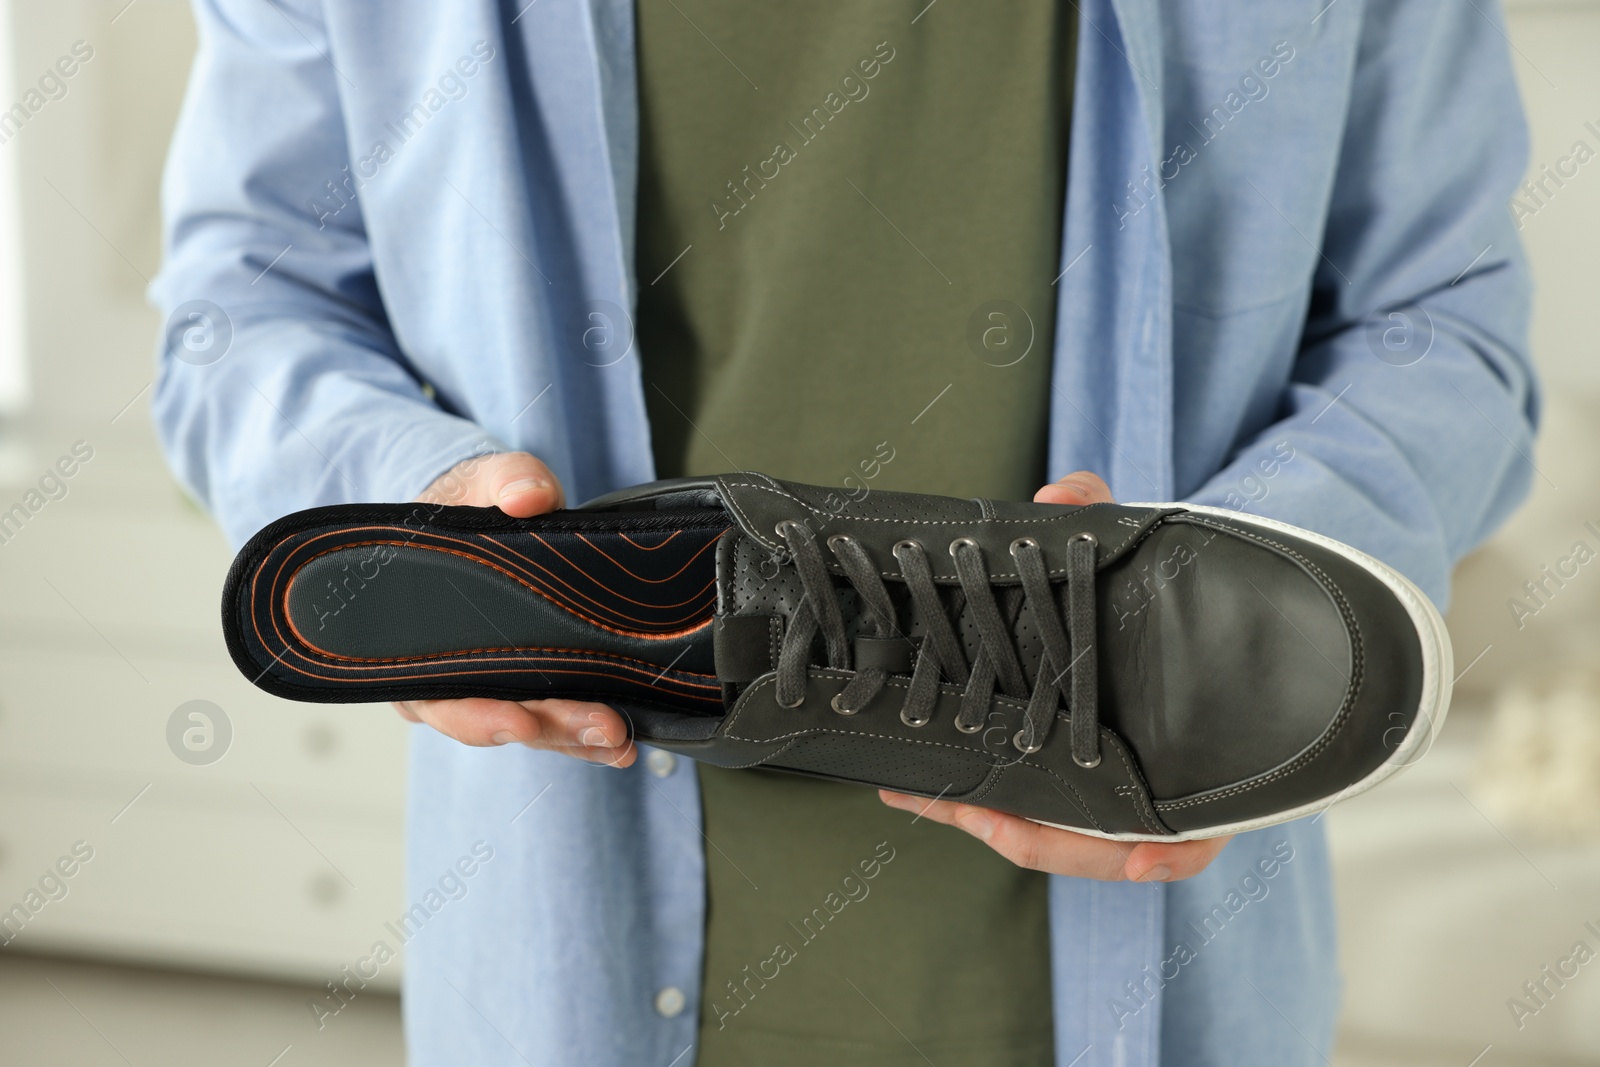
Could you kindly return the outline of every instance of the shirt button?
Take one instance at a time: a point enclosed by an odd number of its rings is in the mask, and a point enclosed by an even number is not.
[[[673,1018],[680,1014],[686,1005],[686,999],[684,993],[678,988],[671,985],[660,990],[654,998],[654,1006],[657,1013],[666,1018]]]
[[[658,749],[652,749],[646,756],[645,762],[650,773],[659,778],[663,778],[672,774],[675,769],[677,760],[672,753]]]

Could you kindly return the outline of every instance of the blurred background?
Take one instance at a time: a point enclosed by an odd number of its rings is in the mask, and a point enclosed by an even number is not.
[[[159,173],[195,43],[184,0],[0,0],[0,943],[0,1064],[401,1064],[397,960],[323,1026],[306,1006],[400,914],[405,729],[387,707],[293,705],[252,690],[228,662],[215,607],[230,551],[220,535],[168,478],[149,424],[148,401],[159,322],[142,297],[159,264]],[[1509,0],[1510,36],[1533,129],[1531,188],[1518,209],[1540,292],[1532,339],[1547,395],[1532,498],[1507,528],[1460,566],[1450,618],[1460,676],[1449,725],[1429,759],[1403,777],[1328,814],[1337,867],[1346,989],[1337,1067],[1600,1064],[1600,962],[1577,963],[1576,944],[1600,951],[1600,580],[1600,442],[1600,355],[1594,290],[1600,270],[1600,1]],[[25,122],[3,111],[26,100]]]

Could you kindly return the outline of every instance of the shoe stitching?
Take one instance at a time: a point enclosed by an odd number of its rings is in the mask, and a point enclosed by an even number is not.
[[[736,720],[744,709],[740,708],[724,728],[723,736],[733,740],[759,744],[786,741],[785,749],[803,737],[821,734],[831,734],[889,740],[951,749],[976,757],[984,754],[969,747],[900,736],[816,726],[764,739],[747,736],[737,736],[732,733]],[[1085,797],[1073,784],[1048,767],[1025,761],[1019,764],[991,764],[994,769],[984,783],[974,792],[965,796],[961,802],[972,802],[980,799],[994,789],[1003,774],[1009,767],[1021,765],[1041,772],[1056,780],[1076,797],[1085,816],[1097,831],[1109,832],[1093,814]],[[1145,828],[1158,833],[1169,833],[1169,829],[1146,817],[1136,803],[1133,810]],[[1139,783],[1120,745],[1113,744],[1132,782]],[[1018,710],[1026,709],[1023,703],[996,697],[994,702],[1008,704]],[[823,675],[829,678],[847,676],[848,671]],[[751,687],[773,684],[765,678]],[[774,758],[778,753],[773,753],[760,763]]]
[[[982,754],[969,747],[934,741],[928,741],[912,738],[844,730],[821,726],[810,727],[766,738],[733,735],[732,731],[743,710],[740,706],[723,729],[723,735],[731,739],[755,743],[772,743],[782,740],[799,737],[818,732],[903,741],[916,744],[947,748],[973,755]],[[741,706],[747,702],[750,693],[761,687],[775,685],[775,681],[768,676],[756,681],[740,700]],[[823,675],[827,677],[848,677],[850,672],[839,672]],[[1023,708],[1022,704],[1014,703],[1015,708]],[[889,684],[895,684],[892,679]]]
[[[837,734],[846,736],[888,740],[934,747],[943,747],[970,755],[981,755],[981,753],[972,749],[943,742],[929,741],[875,733],[843,730],[831,727],[816,726],[764,739],[749,737],[737,737],[724,733],[726,737],[735,740],[761,744],[767,744],[821,734]]]
[[[1136,773],[1121,744],[1112,743],[1111,747],[1116,751],[1125,768],[1131,784],[1134,810],[1145,827],[1155,832],[1164,832],[1170,829],[1161,824],[1154,809],[1150,804],[1147,788]],[[1109,735],[1109,731],[1104,732]]]
[[[1019,712],[1026,712],[1026,702],[997,693],[992,699],[994,703]],[[816,667],[809,670],[818,676],[846,680],[854,676],[854,672],[824,667]],[[751,684],[746,694],[761,686],[775,685],[775,679],[770,676],[764,676]],[[939,683],[940,692],[955,696],[962,692],[961,687],[947,683]],[[909,682],[892,677],[885,680],[885,685],[909,691]],[[724,731],[731,730],[743,712],[742,706],[737,706],[725,726]],[[740,705],[744,703],[743,693],[738,701]],[[749,738],[736,738],[740,740],[753,740]],[[962,751],[973,751],[964,747]]]
[[[725,505],[735,512],[741,521],[741,526],[748,531],[755,531],[755,524],[741,508],[731,494],[723,493],[722,497]],[[778,546],[768,543],[760,533],[756,532],[751,534],[757,542],[770,551],[776,550]],[[753,483],[731,480],[723,478],[724,484],[731,487],[758,487]]]
[[[1147,792],[1122,747],[1116,740],[1114,733],[1107,729],[1102,729],[1102,743],[1109,738],[1112,749],[1117,753],[1124,767],[1129,779],[1134,812],[1146,829],[1159,833],[1170,833],[1170,829],[1160,823],[1154,810],[1149,807]],[[1083,804],[1083,811],[1097,829],[1105,830],[1090,812],[1086,799],[1067,781],[1050,768],[1024,759],[1021,765],[1041,771],[1055,778],[1074,792]]]
[[[775,751],[753,762],[733,765],[715,765],[735,770],[760,766],[780,756],[794,746],[802,738],[796,738],[788,741]]]
[[[997,786],[1004,772],[1016,766],[1024,766],[1030,769],[1039,771],[1054,779],[1072,793],[1076,798],[1079,809],[1095,830],[1105,833],[1111,832],[1095,817],[1086,798],[1068,781],[1051,769],[1038,764],[1025,762],[1018,764],[999,765],[1000,774],[996,774],[973,794],[962,798],[958,802],[970,803],[983,798]]]
[[[993,764],[985,779],[974,791],[959,798],[951,798],[957,802],[974,804],[993,791],[1001,779],[1012,764]]]
[[[968,525],[990,521],[1014,524],[1053,523],[1065,521],[1087,510],[1117,505],[1100,502],[1080,506],[1068,515],[1043,516],[1035,518],[987,519],[981,516],[976,519],[944,520],[851,515],[852,521],[924,525]],[[829,514],[781,488],[751,482],[727,481],[728,486],[756,489],[781,496],[817,515]],[[732,499],[725,502],[745,519],[745,524],[754,530],[755,525]],[[771,547],[761,534],[757,533],[756,538]],[[1136,530],[1129,534],[1130,538],[1138,535],[1141,531]],[[1152,507],[1151,511],[1162,511]]]
[[[1024,525],[1040,523],[1067,523],[1086,510],[1114,506],[1099,502],[1079,507],[1068,515],[1013,519],[986,519],[980,515],[979,519],[945,520],[905,518],[888,518],[872,516],[851,516],[851,521],[923,526],[968,526],[990,522]],[[783,489],[752,482],[723,479],[727,486],[760,490],[784,497],[815,515],[829,514]],[[731,497],[725,497],[725,503],[739,516],[746,531],[759,543],[770,550],[776,550],[780,547],[768,541],[756,528],[755,524]],[[1120,543],[1105,549],[1107,557],[1121,553],[1136,540],[1141,540],[1157,523],[1153,522],[1133,531]],[[988,574],[990,579],[1004,579],[1018,577],[1017,571],[1001,571]],[[880,571],[881,575],[888,578],[901,578],[900,571]],[[1067,574],[1065,567],[1047,570],[1052,577]],[[1166,516],[1158,509],[1153,509],[1158,520]]]

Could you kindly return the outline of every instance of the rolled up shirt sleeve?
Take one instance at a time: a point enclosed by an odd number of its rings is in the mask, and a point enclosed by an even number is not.
[[[1345,133],[1305,333],[1277,420],[1242,446],[1227,466],[1189,497],[1193,501],[1278,518],[1343,540],[1396,566],[1443,607],[1453,563],[1491,534],[1523,498],[1537,473],[1532,448],[1540,398],[1527,350],[1530,280],[1508,203],[1524,172],[1528,141],[1498,5],[1403,1],[1367,5]]]
[[[335,214],[312,207],[329,182],[342,182],[350,159],[340,105],[340,74],[312,0],[195,0],[199,47],[163,182],[165,259],[149,297],[167,319],[152,404],[159,436],[178,479],[213,513],[236,544],[276,517],[297,509],[335,502],[412,499],[438,475],[472,454],[505,449],[472,422],[443,410],[407,361],[390,328],[379,291],[359,203],[352,199]]]

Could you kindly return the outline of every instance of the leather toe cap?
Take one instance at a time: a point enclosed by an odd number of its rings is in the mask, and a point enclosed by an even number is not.
[[[1117,680],[1103,698],[1103,717],[1134,749],[1163,821],[1176,832],[1264,818],[1337,796],[1381,767],[1416,725],[1424,671],[1422,647],[1411,615],[1387,583],[1365,562],[1324,545],[1252,524],[1249,520],[1187,515],[1163,525],[1102,583],[1102,677]]]

